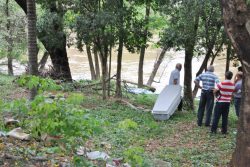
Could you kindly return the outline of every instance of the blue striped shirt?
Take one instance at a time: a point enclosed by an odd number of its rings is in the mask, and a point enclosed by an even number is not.
[[[202,81],[202,86],[203,84],[202,89],[205,90],[210,90],[214,89],[215,85],[215,83],[219,83],[219,79],[218,78],[213,72],[207,71],[207,72],[200,74],[195,80],[199,82],[200,81]]]

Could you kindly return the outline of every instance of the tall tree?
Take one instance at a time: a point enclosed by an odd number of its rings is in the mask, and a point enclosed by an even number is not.
[[[188,108],[193,108],[192,83],[192,60],[194,56],[194,52],[196,48],[196,42],[199,40],[197,35],[199,26],[200,16],[201,2],[198,0],[186,0],[188,1],[176,0],[178,1],[172,0],[174,1],[167,1],[169,4],[165,5],[165,1],[160,1],[160,6],[164,6],[164,12],[167,16],[169,24],[162,36],[161,40],[164,47],[164,43],[168,46],[177,48],[178,49],[182,49],[185,51],[184,74],[184,102]]]
[[[205,56],[201,65],[199,69],[196,74],[196,76],[200,75],[207,67],[209,59],[211,58],[214,53],[214,52],[218,54],[222,51],[222,46],[225,42],[225,34],[224,30],[222,26],[223,22],[222,21],[220,6],[217,0],[212,0],[208,1],[203,1],[201,11],[201,16],[199,29],[198,33],[199,39],[197,42],[198,48],[202,48],[196,51],[196,52]],[[198,87],[196,84],[193,90],[193,97],[195,98],[198,91]]]
[[[45,19],[43,19],[40,28],[38,32],[38,37],[45,47],[45,48],[49,53],[52,61],[53,67],[58,78],[64,79],[70,81],[72,80],[72,78],[69,66],[66,48],[66,35],[63,28],[63,21],[64,11],[62,6],[62,2],[53,1],[45,0],[40,0],[39,2],[41,3],[43,8],[47,10],[45,14]],[[17,4],[21,7],[26,14],[27,14],[26,0],[15,0]],[[65,2],[67,1],[62,1]],[[72,1],[68,2],[69,3]]]
[[[13,67],[12,63],[13,59],[12,54],[12,49],[13,41],[9,36],[9,34],[6,36],[6,40],[8,44],[7,54],[8,62],[8,73],[9,75],[13,75],[14,74],[13,71]],[[8,33],[11,33],[10,32],[10,27],[11,25],[10,20],[9,16],[10,18],[9,11],[9,0],[6,0],[6,4],[5,8],[6,6],[5,12],[7,19],[6,28]]]
[[[122,59],[123,54],[124,40],[124,19],[123,12],[119,12],[119,22],[118,26],[119,32],[118,36],[119,42],[118,46],[117,63],[117,68],[116,79],[117,77],[116,84],[116,97],[122,97],[121,82],[121,75]],[[123,11],[124,5],[124,4],[123,0],[120,0],[118,6],[119,11]]]
[[[13,63],[12,63],[14,59],[17,59],[22,55],[27,52],[26,47],[26,43],[27,39],[26,38],[25,25],[22,23],[26,22],[26,17],[19,8],[16,4],[9,0],[5,0],[5,1],[0,3],[0,17],[2,18],[0,22],[0,27],[1,31],[0,36],[0,58],[7,57],[8,75],[13,75],[14,74],[13,69]]]
[[[149,20],[151,5],[151,0],[145,0],[145,6],[146,4],[145,11],[145,16],[144,25],[143,29],[144,28],[142,36],[142,45],[140,49],[139,65],[138,70],[138,87],[142,87],[143,85],[143,77],[144,71],[143,73],[143,68],[145,53],[147,45],[148,35],[148,28]]]
[[[225,29],[231,41],[233,46],[242,62],[243,71],[244,75],[243,80],[242,101],[237,135],[236,148],[233,155],[232,162],[231,166],[240,167],[245,167],[249,166],[250,162],[250,55],[249,57],[250,51],[250,11],[249,0],[245,1],[246,0],[221,0],[221,4],[223,13],[224,23]]]
[[[27,33],[28,39],[28,49],[29,67],[29,74],[32,75],[38,75],[38,71],[37,54],[37,45],[36,26],[36,7],[35,0],[27,0],[27,11],[28,29],[28,35]],[[30,93],[30,99],[34,99],[35,96],[37,91],[36,88],[32,88],[31,92]]]

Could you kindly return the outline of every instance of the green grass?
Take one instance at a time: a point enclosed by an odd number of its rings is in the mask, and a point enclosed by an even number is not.
[[[0,99],[7,101],[11,101],[12,99],[25,97],[26,93],[27,94],[24,89],[17,86],[13,81],[14,81],[16,77],[0,74],[0,91],[1,91],[0,95]]]
[[[97,120],[101,126],[102,131],[94,134],[86,140],[85,146],[93,150],[104,151],[114,158],[122,158],[134,166],[154,166],[154,159],[162,160],[171,163],[173,167],[186,166],[202,167],[211,166],[226,166],[231,159],[231,155],[235,147],[237,119],[232,105],[229,117],[229,134],[225,136],[219,133],[215,135],[210,135],[210,129],[206,127],[196,127],[196,111],[176,112],[168,121],[155,121],[149,111],[153,106],[156,99],[156,95],[129,95],[130,99],[126,99],[134,105],[144,109],[138,110],[134,110],[125,104],[113,99],[103,101],[99,95],[90,93],[88,89],[88,94],[83,96],[85,98],[80,98],[80,94],[69,92],[60,92],[61,96],[67,95],[65,103],[71,103],[72,109],[80,107],[84,110],[84,118],[93,118]],[[12,95],[24,92],[24,89],[18,87],[12,82],[14,78],[3,75],[0,78],[0,84],[1,98],[8,101],[20,98]],[[38,144],[30,143],[22,143],[15,145],[15,150],[20,150],[20,148],[26,152],[29,150],[38,150],[39,154],[44,154],[53,148],[60,148],[62,147],[54,144],[47,146],[43,143]],[[72,140],[72,143],[66,143],[67,147],[71,148],[69,152],[59,149],[60,155],[64,156],[69,160],[73,159],[76,164],[93,164],[76,155],[74,150],[78,147],[78,143]],[[105,166],[103,162],[99,162],[97,166]],[[28,130],[29,126],[23,126]],[[55,152],[53,156],[55,156],[59,153]],[[72,121],[79,120],[72,118]],[[42,147],[38,145],[44,145]]]
[[[196,113],[190,112],[186,112],[182,113],[178,112],[173,115],[169,120],[158,122],[154,120],[150,112],[136,111],[117,103],[106,103],[105,108],[92,109],[88,111],[90,114],[107,123],[103,127],[104,131],[101,135],[94,136],[91,140],[94,144],[94,149],[99,150],[107,151],[114,157],[123,157],[123,152],[132,147],[142,147],[145,151],[143,155],[144,159],[160,159],[169,162],[174,166],[207,166],[211,165],[218,166],[226,166],[230,160],[232,152],[235,146],[236,128],[237,118],[233,110],[233,106],[232,105],[229,118],[229,134],[225,136],[219,133],[215,135],[210,135],[210,129],[205,127],[196,127]],[[123,121],[128,119],[136,123],[138,127],[129,129],[123,129],[119,128],[119,124]],[[111,144],[113,148],[106,150],[100,146],[100,142],[107,142]],[[154,106],[149,97],[148,101],[144,101],[147,107]]]

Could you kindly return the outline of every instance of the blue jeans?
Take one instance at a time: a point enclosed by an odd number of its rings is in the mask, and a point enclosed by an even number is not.
[[[212,113],[214,104],[214,95],[212,90],[202,90],[199,104],[198,112],[197,116],[198,118],[197,122],[198,126],[201,126],[202,125],[202,121],[204,116],[205,109],[206,107],[206,115],[205,126],[210,126],[211,118]]]
[[[234,102],[235,110],[237,117],[239,117],[240,110],[241,98],[234,98]]]
[[[219,121],[221,116],[222,116],[222,127],[221,132],[224,134],[228,133],[227,132],[228,116],[229,112],[230,104],[229,102],[217,102],[215,106],[214,113],[213,121],[211,129],[211,133],[212,132],[216,133]]]

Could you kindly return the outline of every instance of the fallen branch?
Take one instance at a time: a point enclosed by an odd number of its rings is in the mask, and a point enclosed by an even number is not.
[[[135,110],[141,110],[135,106],[127,101],[126,101],[122,99],[118,99],[115,101],[122,103],[123,103],[129,107]]]
[[[97,83],[90,84],[86,85],[80,87],[82,88],[91,87],[102,84],[102,82],[99,82]],[[105,80],[106,84],[108,82],[116,77],[116,75],[112,76],[112,77]]]
[[[145,85],[143,83],[143,87],[153,92],[157,91],[155,90],[157,89],[151,86],[147,85]],[[127,83],[135,85],[137,85],[139,84],[131,81],[123,80],[121,81],[126,84]]]

